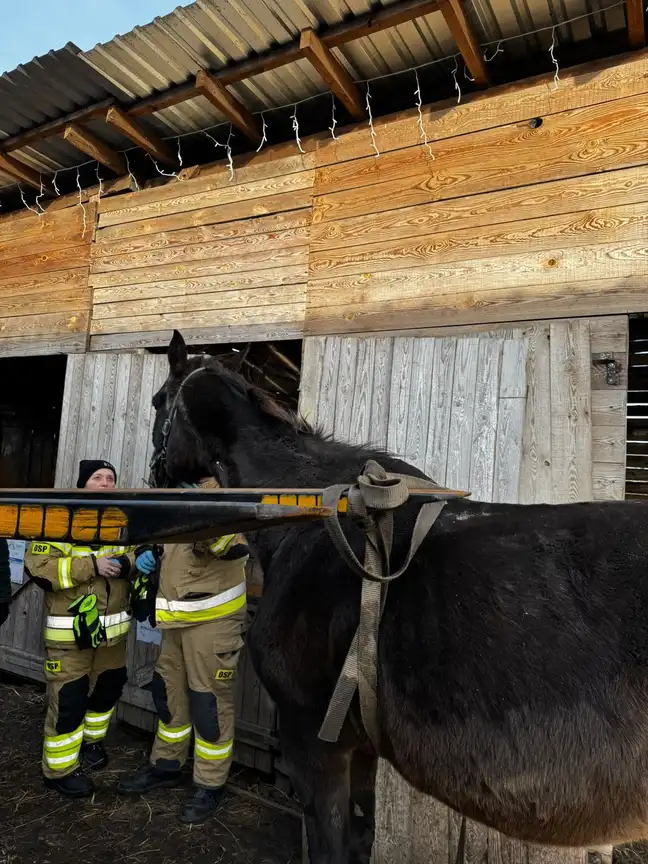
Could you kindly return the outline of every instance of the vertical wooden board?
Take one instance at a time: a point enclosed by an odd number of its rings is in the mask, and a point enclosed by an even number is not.
[[[503,339],[496,337],[485,337],[478,340],[477,372],[474,405],[474,412],[469,483],[467,488],[471,491],[473,500],[484,501],[493,501],[493,483],[495,460],[496,435],[498,426],[498,394],[500,382],[500,370],[502,359]]]
[[[143,363],[139,404],[137,412],[137,433],[135,437],[134,444],[132,488],[142,488],[145,484],[145,479],[148,475],[146,459],[152,432],[152,406],[151,402],[154,389],[156,355],[148,354],[143,357]]]
[[[389,452],[400,458],[406,458],[407,433],[410,405],[409,406],[413,353],[416,340],[411,337],[396,337],[394,340],[391,383],[389,402],[390,407],[387,444]]]
[[[592,469],[593,500],[624,500],[625,496],[625,463],[605,463],[593,462]]]
[[[340,353],[337,389],[335,395],[335,435],[337,439],[346,442],[350,441],[352,419],[353,399],[356,381],[356,371],[358,344],[358,339],[353,337],[341,337],[340,342]]]
[[[376,340],[372,338],[358,338],[356,374],[356,382],[353,399],[351,423],[349,440],[357,444],[365,444],[371,440],[371,409],[373,397],[373,383],[376,354]]]
[[[91,389],[89,394],[90,402],[89,420],[85,442],[85,456],[80,458],[100,458],[98,448],[101,412],[103,396],[106,367],[109,361],[109,356],[102,354],[94,355],[93,373],[90,385]]]
[[[124,483],[122,462],[130,383],[132,355],[128,354],[117,355],[116,379],[114,405],[114,418],[110,443],[109,460],[116,468],[118,472],[118,481],[120,485]]]
[[[72,481],[80,407],[80,401],[79,397],[82,387],[85,365],[85,355],[68,355],[67,359],[59,438],[55,483],[56,487],[61,488],[69,487]]]
[[[448,808],[435,800],[412,789],[410,793],[410,862],[421,862],[421,864],[447,864],[449,840],[448,833]]]
[[[518,503],[520,496],[520,475],[522,459],[522,446],[527,388],[526,371],[529,340],[519,331],[504,342],[498,404],[497,441],[492,501],[503,503]]]
[[[552,499],[551,479],[552,475],[551,458],[551,375],[550,352],[550,329],[548,325],[533,327],[528,337],[528,351],[526,367],[528,388],[524,421],[522,451],[519,488],[519,502],[523,504],[542,503],[551,503]]]
[[[88,458],[88,436],[92,424],[93,406],[92,393],[93,395],[96,364],[99,359],[98,355],[88,354],[85,358],[84,376],[80,393],[80,407],[75,450],[75,464],[81,459]],[[75,465],[72,470],[77,470]]]
[[[450,422],[452,407],[452,399],[457,340],[453,338],[440,338],[434,340],[434,355],[431,386],[428,436],[425,460],[425,474],[441,484],[446,482],[448,456]]]
[[[499,400],[496,455],[492,501],[500,503],[519,503],[520,493],[520,469],[522,457],[522,444],[524,428],[525,400],[520,398],[505,398]]]
[[[590,349],[589,320],[570,320],[551,324],[551,373],[552,499],[554,503],[592,500],[592,482],[591,469],[592,455]]]
[[[384,760],[380,759],[376,781],[376,800],[381,806],[376,809],[376,828],[372,864],[422,864],[422,862],[414,862],[411,857],[410,800],[413,791],[410,785]]]
[[[132,355],[131,370],[126,413],[126,419],[122,452],[122,470],[123,476],[120,483],[126,488],[133,488],[133,481],[135,470],[134,460],[135,456],[135,443],[138,432],[138,409],[140,401],[144,355]]]
[[[455,362],[454,381],[451,410],[446,485],[456,489],[468,489],[470,482],[470,474],[475,395],[479,346],[479,338],[465,337],[458,340]]]
[[[340,357],[340,339],[336,337],[328,337],[325,343],[322,374],[317,413],[319,429],[325,434],[333,434],[335,430],[335,414],[336,396]]]
[[[389,396],[391,388],[392,366],[394,343],[393,338],[387,337],[375,339],[375,353],[370,420],[370,443],[375,447],[385,450],[388,446],[388,434],[390,419],[390,405]]]
[[[481,824],[468,819],[466,825],[465,864],[491,864],[488,860],[488,844],[489,830]]]
[[[628,315],[618,315],[616,316],[603,316],[590,319],[590,336],[592,353],[608,352],[615,353],[627,353],[628,349],[629,330]]]
[[[299,390],[299,410],[303,418],[313,426],[317,425],[317,416],[318,400],[322,376],[325,342],[325,337],[308,337],[303,340],[302,355],[302,363]]]
[[[530,846],[528,848],[528,864],[587,864],[587,849],[574,849],[550,847]]]
[[[435,339],[417,338],[414,343],[412,359],[412,368],[409,401],[409,414],[405,450],[405,456],[406,460],[424,472],[425,467],[430,417],[430,407],[435,343]]]
[[[115,404],[119,356],[118,354],[105,355],[105,366],[103,388],[101,395],[100,411],[98,421],[97,450],[98,458],[109,459],[115,416]]]

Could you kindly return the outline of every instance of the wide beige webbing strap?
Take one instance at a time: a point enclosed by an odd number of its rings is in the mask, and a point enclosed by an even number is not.
[[[331,487],[323,493],[323,505],[332,508],[334,515],[325,522],[334,543],[349,567],[363,579],[359,625],[350,647],[319,733],[320,740],[336,743],[355,692],[358,688],[363,725],[377,750],[379,741],[379,728],[377,708],[377,658],[379,625],[385,601],[388,583],[400,577],[408,567],[417,550],[441,512],[445,501],[435,501],[424,504],[418,513],[406,559],[400,569],[393,574],[389,571],[393,529],[393,510],[408,500],[410,489],[441,489],[436,483],[407,475],[387,473],[378,463],[370,459],[355,485],[344,484]],[[337,514],[337,505],[343,493],[347,494],[349,516],[357,521],[365,532],[366,540],[364,563],[360,563],[344,535]]]

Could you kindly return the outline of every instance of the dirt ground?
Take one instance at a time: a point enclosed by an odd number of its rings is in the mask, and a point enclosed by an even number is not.
[[[228,793],[213,819],[199,826],[182,826],[175,816],[186,794],[186,788],[156,792],[146,797],[124,798],[115,793],[119,775],[145,763],[149,741],[120,725],[111,735],[109,746],[112,763],[95,777],[99,789],[91,801],[70,802],[43,787],[40,770],[43,694],[36,686],[0,677],[0,864],[49,864],[125,862],[132,864],[219,864],[295,864],[301,860],[301,824],[298,817],[250,798],[249,793],[270,797],[280,807],[293,808],[290,800],[281,802],[279,793],[272,787],[258,786],[258,777],[233,768],[232,779],[240,794]]]

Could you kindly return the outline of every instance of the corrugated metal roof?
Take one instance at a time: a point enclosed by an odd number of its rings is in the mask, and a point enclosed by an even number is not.
[[[198,0],[83,53],[72,44],[26,64],[0,78],[0,138],[113,95],[126,104],[192,78],[200,68],[217,69],[296,38],[303,28],[334,24],[371,11],[372,0]],[[452,55],[457,50],[440,11],[351,43],[334,51],[355,80],[366,80]],[[483,44],[545,27],[610,6],[600,0],[472,0],[465,8],[479,41]],[[253,112],[289,104],[326,91],[326,87],[307,60],[302,60],[232,85],[232,91]],[[171,136],[214,125],[225,119],[201,96],[157,113],[148,120],[163,136]],[[86,161],[77,150],[55,137],[19,151],[16,155],[40,171],[49,172]],[[619,6],[558,29],[558,40],[578,41],[625,27],[625,7]],[[552,37],[551,29],[543,34],[519,38],[504,43],[502,48],[512,60],[550,46]],[[129,141],[101,124],[94,126],[108,142],[120,149],[131,146]],[[0,173],[0,187],[12,179]],[[382,0],[385,7],[397,0]],[[424,93],[424,101],[429,101],[433,95]]]

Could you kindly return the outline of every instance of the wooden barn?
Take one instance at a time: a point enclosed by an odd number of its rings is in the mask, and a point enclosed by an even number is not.
[[[176,327],[196,352],[243,352],[246,372],[322,428],[350,441],[372,441],[404,457],[442,483],[471,490],[476,499],[528,503],[648,496],[648,325],[648,62],[643,5],[635,0],[610,4],[462,3],[458,0],[394,0],[372,8],[357,0],[343,14],[327,3],[260,2],[245,12],[204,0],[85,53],[69,45],[0,79],[0,309],[0,485],[70,487],[80,457],[105,457],[118,466],[120,486],[144,487],[151,450],[152,395],[165,378],[165,346]],[[458,816],[413,791],[386,766],[381,766],[375,864],[453,862],[458,842]],[[10,621],[0,632],[0,669],[42,679],[41,595],[22,575],[20,543],[12,545],[16,597]],[[238,761],[263,771],[281,773],[275,710],[246,659],[238,696]],[[588,852],[528,847],[470,823],[466,857],[485,864],[548,864],[583,861]],[[147,729],[155,723],[149,686],[157,643],[155,631],[140,627],[131,633],[129,680],[120,717]],[[251,567],[251,595],[262,593],[262,574]]]

